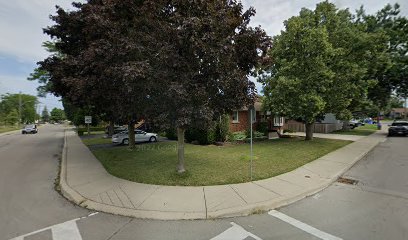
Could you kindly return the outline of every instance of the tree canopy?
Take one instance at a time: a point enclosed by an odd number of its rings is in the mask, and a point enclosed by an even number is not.
[[[37,116],[36,109],[38,102],[37,97],[32,95],[24,94],[12,94],[8,93],[0,96],[0,118],[4,120],[8,124],[13,124],[18,123],[20,117],[21,123],[31,123],[35,121]]]
[[[273,38],[272,47],[269,53],[272,63],[264,68],[265,72],[260,79],[264,86],[263,90],[266,97],[266,105],[275,112],[293,119],[302,119],[306,125],[306,140],[312,139],[313,131],[313,124],[326,113],[334,113],[340,119],[349,119],[351,115],[351,108],[353,101],[357,102],[367,96],[367,89],[371,82],[366,75],[369,70],[378,71],[374,68],[370,68],[370,62],[382,57],[384,51],[385,37],[383,33],[369,33],[360,26],[356,25],[352,14],[347,10],[340,10],[333,4],[326,1],[316,5],[316,10],[302,9],[299,15],[291,18],[284,22],[285,28],[281,34]]]
[[[204,124],[217,115],[252,102],[255,92],[255,84],[248,80],[248,76],[256,67],[269,46],[269,39],[262,29],[249,27],[250,18],[255,14],[254,9],[243,10],[242,4],[235,0],[203,1],[172,0],[174,1],[90,0],[86,3],[74,3],[76,10],[69,12],[57,7],[57,14],[51,18],[56,23],[43,31],[55,40],[55,48],[59,55],[52,55],[40,63],[39,71],[47,72],[47,90],[63,98],[74,106],[93,106],[97,111],[126,120],[129,124],[129,131],[132,132],[133,123],[142,117],[164,125],[178,126],[180,138],[184,135],[185,128],[193,124]],[[134,144],[133,134],[130,134],[130,145]],[[179,170],[185,171],[181,163]],[[184,156],[182,150],[178,156]]]

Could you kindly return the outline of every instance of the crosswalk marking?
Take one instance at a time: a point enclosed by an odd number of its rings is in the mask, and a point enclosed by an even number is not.
[[[87,216],[75,219],[62,223],[51,226],[38,230],[32,232],[27,234],[23,235],[10,239],[11,240],[24,240],[24,238],[47,230],[51,230],[53,240],[82,240],[82,237],[77,226],[77,221],[81,219],[89,217],[94,215],[98,213],[97,212],[93,213],[92,213]]]
[[[243,240],[247,238],[247,237],[251,237],[256,240],[262,240],[262,239],[255,235],[247,231],[243,228],[237,224],[233,222],[231,222],[232,227],[229,228],[220,234],[209,240]]]
[[[269,210],[269,215],[273,216],[291,225],[304,231],[321,239],[326,240],[342,240],[342,239],[322,231],[304,223],[299,221],[284,214],[275,210],[271,210],[270,212]]]

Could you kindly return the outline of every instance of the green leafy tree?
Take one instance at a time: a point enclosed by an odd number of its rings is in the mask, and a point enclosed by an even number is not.
[[[400,15],[400,7],[397,3],[393,6],[388,4],[374,15],[366,15],[364,10],[362,7],[358,12],[358,16],[363,24],[367,26],[366,31],[373,33],[383,32],[387,35],[386,48],[387,56],[376,62],[372,62],[377,70],[369,73],[376,82],[377,83],[369,88],[368,97],[378,108],[378,114],[382,111],[386,110],[393,92],[394,90],[399,96],[406,97],[408,93],[408,71],[407,67],[408,59],[408,21],[406,17]]]
[[[31,95],[25,94],[12,94],[8,93],[0,96],[0,111],[3,116],[8,116],[12,112],[16,111],[19,119],[21,119],[21,123],[30,123],[36,121],[36,106],[38,103],[37,97]],[[14,112],[12,115],[14,116]]]
[[[41,117],[42,121],[47,122],[51,121],[50,120],[50,116],[48,110],[46,106],[45,105],[41,114]]]
[[[50,120],[55,122],[59,122],[63,120],[65,120],[65,115],[64,110],[56,108],[53,108],[50,113]]]
[[[354,24],[353,17],[348,10],[338,10],[334,4],[325,1],[316,5],[316,10],[302,9],[299,16],[292,17],[284,22],[285,30],[273,39],[273,47],[269,53],[272,64],[265,67],[265,73],[259,78],[264,86],[263,90],[266,97],[265,102],[269,109],[281,115],[294,119],[302,119],[306,127],[306,140],[312,140],[314,123],[326,113],[335,113],[338,119],[350,119],[352,102],[359,99],[363,99],[371,82],[365,77],[369,62],[377,57],[382,48],[376,45],[376,41],[383,36],[366,33]]]
[[[5,123],[9,125],[16,125],[14,124],[18,123],[19,119],[19,115],[17,110],[16,109],[12,109],[7,115],[5,118]]]

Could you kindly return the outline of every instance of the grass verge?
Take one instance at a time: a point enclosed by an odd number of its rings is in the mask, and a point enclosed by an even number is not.
[[[350,135],[367,136],[377,131],[377,125],[375,124],[364,124],[366,125],[362,126],[352,129],[348,130],[340,130],[333,132],[333,134]]]
[[[5,126],[1,126],[0,129],[0,133],[3,133],[16,130],[20,130],[19,129],[18,127],[9,126],[3,127]]]
[[[179,185],[188,186],[215,185],[248,182],[249,178],[250,148],[249,144],[218,146],[211,145],[205,146],[186,144],[185,151],[185,164],[187,172],[180,175],[176,173],[177,157],[177,146],[175,142],[158,142],[160,143],[142,144],[137,145],[135,149],[131,150],[127,147],[121,147],[97,149],[92,150],[94,154],[101,162],[110,174],[128,180],[143,183],[165,185]],[[267,178],[291,171],[326,154],[351,143],[347,141],[317,138],[312,141],[305,141],[301,138],[289,138],[254,143],[253,154],[253,179],[258,180]]]

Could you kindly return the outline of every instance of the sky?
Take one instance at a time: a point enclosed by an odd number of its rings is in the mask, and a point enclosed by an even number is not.
[[[27,78],[36,66],[36,63],[46,58],[48,54],[40,45],[45,41],[50,40],[48,36],[43,33],[42,29],[53,24],[49,16],[55,14],[55,5],[59,5],[65,9],[72,9],[70,0],[0,0],[0,94],[21,92],[26,94],[37,95],[36,89],[39,83],[28,81]],[[270,36],[278,34],[283,30],[283,21],[297,14],[304,7],[314,10],[315,4],[321,1],[313,0],[243,0],[242,2],[245,8],[254,7],[257,13],[252,19],[251,26],[262,26]],[[394,4],[396,1],[378,0],[336,0],[331,2],[335,3],[338,8],[348,8],[353,12],[363,4],[367,13],[374,13],[380,9],[388,3]],[[45,105],[50,110],[55,107],[62,108],[59,98],[49,95],[45,98],[40,98],[40,111]],[[401,15],[408,15],[408,1],[404,0],[399,0],[398,2],[401,6]],[[256,85],[259,91],[261,88],[260,84]]]

